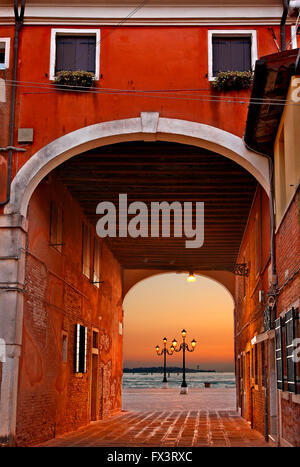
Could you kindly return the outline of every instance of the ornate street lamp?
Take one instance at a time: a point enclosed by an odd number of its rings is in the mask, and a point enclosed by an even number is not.
[[[168,387],[168,383],[166,375],[166,355],[172,355],[174,351],[173,344],[170,348],[170,350],[166,348],[167,343],[167,339],[166,336],[163,340],[163,344],[164,346],[162,350],[160,352],[160,348],[158,344],[156,347],[156,352],[158,356],[164,355],[164,376],[162,384],[162,388],[167,389]]]
[[[187,385],[185,377],[185,351],[192,352],[194,351],[196,344],[196,342],[194,338],[191,342],[191,344],[192,348],[190,349],[186,343],[185,340],[187,332],[184,328],[181,333],[182,335],[183,342],[181,343],[179,348],[175,348],[177,347],[177,342],[175,338],[172,343],[172,347],[174,348],[174,351],[178,352],[183,351],[183,379],[182,381],[180,394],[187,394],[188,392]]]

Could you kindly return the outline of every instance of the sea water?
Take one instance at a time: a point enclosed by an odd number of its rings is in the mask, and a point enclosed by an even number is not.
[[[209,382],[211,384],[211,388],[231,388],[235,387],[235,377],[234,373],[212,372],[198,372],[196,373],[186,373],[186,380],[189,387],[194,388],[203,388],[205,382]],[[163,377],[163,373],[123,373],[123,388],[161,388]],[[167,373],[168,384],[169,388],[175,388],[180,386],[182,381],[182,373]]]

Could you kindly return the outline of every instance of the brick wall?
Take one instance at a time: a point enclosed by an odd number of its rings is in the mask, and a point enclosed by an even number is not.
[[[97,419],[107,417],[121,409],[122,353],[122,337],[119,333],[119,323],[122,319],[122,286],[120,265],[106,246],[102,244],[101,267],[101,279],[105,282],[97,289],[81,272],[82,221],[86,220],[78,205],[64,186],[53,177],[40,184],[32,197],[29,208],[29,228],[26,264],[26,290],[24,308],[23,346],[20,364],[20,373],[17,420],[17,445],[30,445],[76,429],[89,423],[91,419],[91,397],[92,331],[96,328],[99,332],[97,379]],[[61,254],[49,245],[50,209],[51,199],[61,204],[64,210],[63,240],[64,244]],[[75,335],[75,327],[77,323],[87,327],[87,373],[74,373]],[[66,333],[68,338],[67,361],[62,362],[62,332]]]
[[[279,228],[276,237],[276,245],[278,284],[277,316],[291,308],[291,306],[300,307],[300,274],[299,270],[300,264],[300,191],[299,187]],[[300,446],[300,398],[299,394],[293,403],[293,396],[285,391],[283,397],[280,390],[281,406],[281,421],[282,431],[281,435],[283,439],[294,446]],[[299,373],[297,378],[300,379]]]
[[[258,431],[265,435],[265,394],[262,379],[262,370],[261,351],[259,345],[255,345],[256,349],[251,345],[251,341],[255,335],[260,334],[264,331],[264,323],[263,316],[268,287],[268,270],[270,259],[270,239],[269,206],[268,197],[261,187],[258,187],[255,196],[241,246],[237,262],[242,263],[246,262],[249,269],[249,277],[236,276],[235,339],[236,358],[242,359],[243,375],[238,371],[237,378],[240,382],[237,386],[237,395],[240,400],[241,389],[244,389],[242,414],[253,426]],[[259,289],[264,292],[265,300],[259,303]],[[255,381],[255,364],[257,365],[257,381]],[[254,351],[258,351],[256,363],[255,362]],[[241,365],[237,364],[237,369],[241,368]]]
[[[292,446],[296,447],[300,447],[300,403],[294,403],[292,400],[292,396],[290,393],[287,400],[281,398],[281,412],[282,432],[281,434],[283,439],[289,442]]]
[[[277,303],[277,313],[278,315],[289,307],[293,303],[299,299],[300,281],[300,276],[297,272],[300,266],[300,187],[298,190],[278,230],[276,237],[277,275],[278,273],[278,285],[279,293]]]

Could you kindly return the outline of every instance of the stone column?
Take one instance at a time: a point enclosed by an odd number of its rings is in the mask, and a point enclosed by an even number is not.
[[[18,214],[12,214],[10,215],[0,215],[0,341],[2,344],[2,351],[0,357],[2,361],[2,379],[0,382],[0,445],[13,445],[15,441],[18,388],[19,366],[19,358],[21,353],[23,320],[23,302],[25,278],[25,269],[27,224],[27,220]]]

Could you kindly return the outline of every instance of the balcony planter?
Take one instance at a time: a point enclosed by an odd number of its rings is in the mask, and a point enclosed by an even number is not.
[[[92,86],[95,76],[93,73],[84,71],[60,71],[55,78],[55,83],[59,89],[63,90],[64,89],[74,89],[78,90],[82,89],[83,90],[88,89]]]
[[[225,91],[238,90],[247,89],[251,87],[253,80],[253,74],[251,71],[247,72],[230,71],[226,72],[219,72],[215,80],[211,83],[212,87],[220,91]]]

